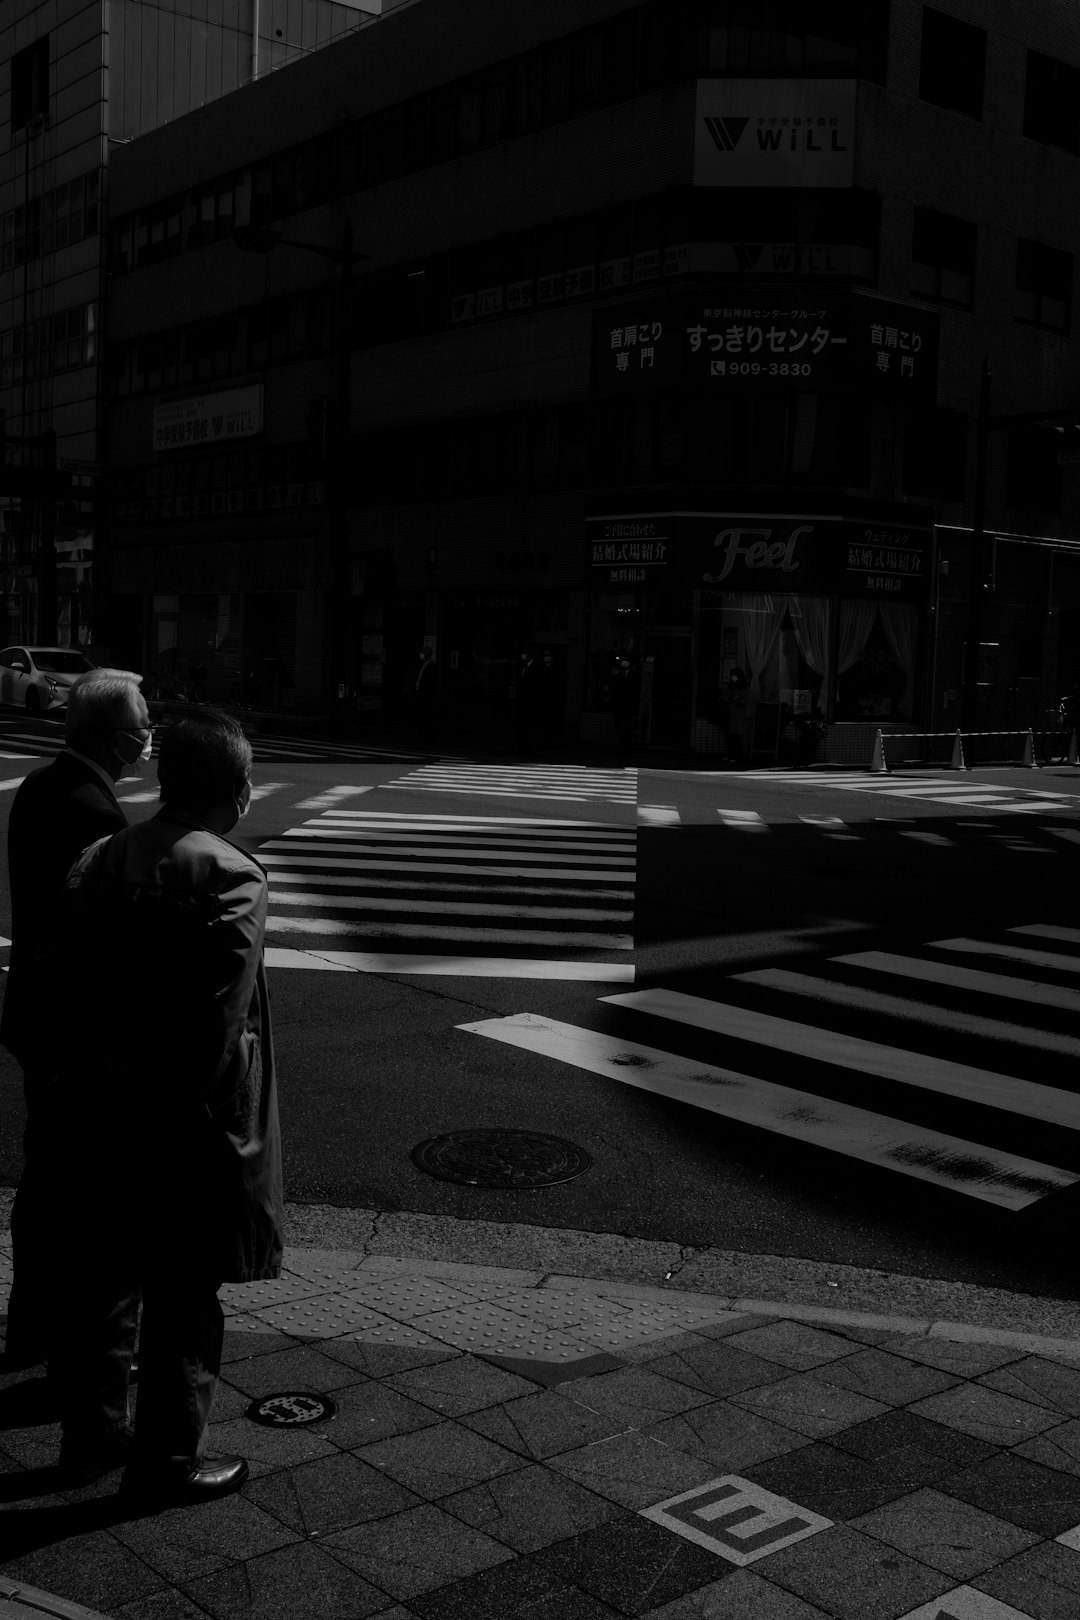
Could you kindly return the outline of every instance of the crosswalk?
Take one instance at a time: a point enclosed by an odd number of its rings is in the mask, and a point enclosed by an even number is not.
[[[719,806],[712,811],[726,829],[748,835],[775,834],[797,828],[823,841],[859,844],[894,836],[931,847],[956,849],[962,845],[973,846],[980,844],[1005,852],[1043,856],[1066,853],[1069,846],[1080,842],[1080,829],[1046,823],[1037,827],[1028,823],[1023,834],[1003,831],[999,822],[988,820],[951,820],[949,834],[918,827],[913,819],[894,816],[877,817],[852,823],[833,815],[799,815],[794,819],[768,819],[759,811]],[[684,825],[677,806],[639,804],[636,815],[639,826],[672,830]]]
[[[636,868],[635,829],[576,820],[383,813],[337,805],[261,844],[258,853],[270,876],[267,965],[276,968],[452,976],[556,979],[632,983],[633,914]]]
[[[872,774],[866,771],[816,773],[804,771],[769,770],[747,773],[755,785],[797,786],[803,789],[831,789],[883,795],[889,797],[926,800],[944,804],[978,808],[1008,813],[1037,813],[1074,808],[1077,799],[1063,792],[1046,789],[1013,788],[986,782],[968,780],[956,773],[920,776],[896,776],[889,774]]]
[[[383,785],[388,788],[418,791],[575,802],[599,802],[635,805],[637,797],[637,770],[632,768],[613,769],[551,764],[523,765],[488,765],[467,761],[440,760]]]
[[[731,973],[708,999],[661,987],[605,995],[598,1004],[597,1027],[576,1026],[527,1012],[462,1025],[458,1028],[787,1139],[1016,1212],[1080,1181],[1080,1096],[1075,1078],[1080,1039],[1074,1032],[1080,1007],[1080,929],[1034,922],[986,935],[934,939],[913,951],[860,951],[819,959],[808,972],[776,967]],[[1038,1080],[1018,1077],[1035,1063]]]

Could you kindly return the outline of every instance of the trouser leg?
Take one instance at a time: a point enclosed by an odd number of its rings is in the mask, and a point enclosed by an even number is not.
[[[217,1279],[168,1273],[144,1278],[138,1394],[135,1429],[136,1465],[156,1473],[164,1471],[185,1475],[197,1466],[206,1450],[210,1412],[223,1350],[224,1317],[217,1295]]]
[[[66,1280],[58,1274],[55,1237],[56,1203],[44,1138],[52,1076],[29,1070],[24,1072],[26,1119],[24,1138],[24,1163],[11,1214],[13,1276],[8,1311],[6,1350],[8,1357],[28,1364],[47,1359],[51,1318],[58,1289]]]
[[[64,1450],[95,1450],[129,1427],[128,1384],[139,1314],[139,1289],[135,1266],[93,1252],[85,1259],[86,1275],[64,1279],[66,1293],[64,1330],[56,1332],[50,1356],[50,1376],[59,1398]]]

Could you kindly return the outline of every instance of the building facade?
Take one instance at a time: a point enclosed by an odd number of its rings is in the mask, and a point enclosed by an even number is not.
[[[0,637],[8,641],[87,642],[94,634],[94,601],[108,586],[93,576],[95,538],[102,524],[104,381],[102,335],[107,299],[105,219],[110,155],[125,141],[304,57],[376,18],[382,0],[236,0],[154,0],[12,0],[0,17],[0,402],[6,438],[0,494]]]
[[[1029,725],[1077,674],[1080,547],[1071,445],[1080,392],[1073,324],[1080,99],[1080,19],[1049,0],[1017,8],[1006,0],[561,0],[509,8],[495,0],[421,0],[308,60],[119,149],[111,167],[107,402],[113,631],[145,669],[198,666],[212,695],[249,694],[299,712],[404,708],[424,645],[434,651],[450,716],[501,725],[525,648],[551,652],[565,724],[587,738],[611,735],[611,668],[630,659],[642,740],[772,759],[800,716],[821,714],[853,758],[878,727],[946,729],[960,723],[967,640],[977,644],[979,723]],[[994,421],[977,479],[979,390]],[[986,540],[972,569],[977,482],[983,485]]]

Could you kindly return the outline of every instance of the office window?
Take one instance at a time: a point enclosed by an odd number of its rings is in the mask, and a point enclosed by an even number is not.
[[[1022,239],[1017,244],[1014,308],[1014,318],[1020,322],[1037,326],[1061,333],[1068,333],[1070,326],[1074,255],[1059,249]]]
[[[943,499],[963,500],[965,496],[968,434],[968,417],[966,413],[919,405],[907,410],[904,437],[903,481],[905,489],[914,494]]]
[[[1034,51],[1028,51],[1027,56],[1023,134],[1036,141],[1061,148],[1074,154],[1080,152],[1080,69]]]
[[[920,98],[939,106],[959,111],[977,119],[982,118],[986,47],[986,31],[924,5],[919,90]]]
[[[916,207],[913,217],[912,242],[911,291],[918,296],[968,309],[972,308],[977,234],[975,224],[951,216]]]
[[[11,60],[11,125],[13,132],[25,128],[32,120],[48,113],[49,78],[49,35],[45,34],[31,45],[13,56]]]
[[[1057,458],[1058,435],[1049,429],[1022,425],[1009,427],[1006,469],[1006,504],[1012,507],[1041,512],[1057,513],[1061,510],[1062,477]]]

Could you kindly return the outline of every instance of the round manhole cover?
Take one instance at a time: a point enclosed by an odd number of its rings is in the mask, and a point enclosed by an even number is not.
[[[561,1138],[522,1130],[477,1129],[457,1131],[428,1139],[413,1149],[411,1156],[417,1167],[434,1177],[460,1184],[495,1189],[532,1189],[561,1183],[573,1179],[591,1167],[592,1157],[576,1145]]]
[[[333,1402],[325,1396],[298,1392],[284,1392],[259,1398],[251,1403],[246,1414],[249,1420],[269,1427],[304,1426],[332,1416],[335,1410]]]

